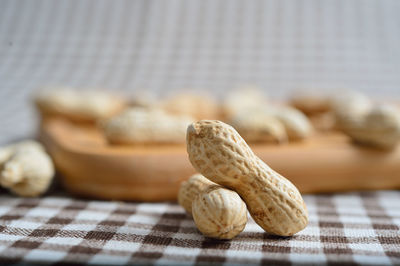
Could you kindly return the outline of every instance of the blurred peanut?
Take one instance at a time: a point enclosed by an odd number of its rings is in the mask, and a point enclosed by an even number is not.
[[[293,93],[290,100],[290,104],[297,109],[298,109],[307,115],[312,115],[321,113],[326,112],[330,110],[330,104],[329,97],[321,91],[317,90],[300,90]]]
[[[400,140],[400,111],[398,108],[391,106],[385,106],[381,105],[373,107],[369,112],[352,123],[348,123],[344,129],[343,127],[343,132],[352,138],[357,143],[368,146],[389,150],[394,149]]]
[[[355,124],[360,123],[373,106],[371,100],[365,95],[359,92],[353,91],[343,93],[336,96],[331,99],[331,108],[336,120],[335,124],[337,128],[341,130],[345,130],[349,127],[353,127]]]
[[[104,119],[116,114],[125,107],[125,102],[121,99],[104,92],[95,90],[80,90],[72,88],[60,87],[48,87],[39,91],[35,96],[35,102],[41,112],[45,115],[55,115],[64,117],[75,121],[88,122],[94,122],[100,119]]]
[[[241,113],[245,110],[257,108],[264,107],[268,104],[268,98],[262,93],[261,89],[255,86],[245,86],[235,89],[226,95],[225,99],[223,103],[223,111],[225,120],[231,120],[234,115]]]
[[[101,126],[108,141],[113,144],[126,144],[130,145],[135,144],[174,143],[185,143],[185,134],[187,126],[195,119],[187,116],[177,116],[171,115],[160,109],[144,108],[135,107],[128,109],[116,116],[102,122],[100,126]]]
[[[210,97],[191,94],[181,94],[166,100],[159,106],[171,114],[178,115],[186,115],[195,118],[196,120],[205,119],[214,119],[218,118],[219,114],[219,108],[214,100]]]
[[[8,149],[8,155],[6,159],[2,161],[0,175],[0,184],[4,187],[9,189],[17,195],[31,197],[38,196],[47,190],[51,182],[54,175],[54,167],[51,159],[44,150],[44,149],[39,143],[31,141],[26,141],[2,148],[3,151]]]
[[[274,107],[270,106],[272,107],[267,108],[266,112],[268,112],[282,123],[285,129],[288,136],[289,140],[299,140],[304,139],[308,137],[312,134],[313,130],[312,124],[307,117],[303,113],[296,109],[286,106],[278,106]]]
[[[246,109],[239,113],[235,114],[229,122],[243,137],[246,141],[251,142],[264,142],[283,143],[287,141],[287,136],[284,125],[276,118],[273,115],[258,109]]]

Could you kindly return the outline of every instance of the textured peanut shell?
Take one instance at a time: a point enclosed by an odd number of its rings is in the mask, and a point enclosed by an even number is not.
[[[260,108],[268,104],[268,97],[265,96],[260,88],[250,85],[246,85],[248,86],[243,86],[233,90],[227,94],[223,103],[222,110],[223,108],[224,119],[230,120],[236,115],[246,110],[254,108]]]
[[[0,173],[0,184],[4,187],[9,189],[16,194],[20,196],[32,197],[40,195],[46,191],[51,183],[54,173],[54,167],[51,159],[39,143],[31,141],[27,141],[8,146],[11,150],[10,156],[2,165]]]
[[[222,122],[214,120],[203,120],[189,125],[187,132],[187,149],[190,161],[196,170],[212,181],[236,191],[246,203],[249,211],[256,222],[266,231],[272,234],[284,236],[290,236],[305,228],[308,222],[308,213],[304,202],[297,188],[288,180],[274,171],[255,155],[239,134],[230,126]]]
[[[352,138],[354,142],[364,145],[386,150],[390,150],[395,148],[400,140],[400,110],[392,106],[374,106],[368,113],[361,117],[356,121],[349,123],[346,127],[342,128],[343,132]]]
[[[360,123],[363,123],[364,118],[373,106],[371,100],[365,95],[361,93],[357,92],[348,92],[337,96],[331,99],[331,105],[333,113],[335,117],[335,126],[341,130],[345,130],[360,126]]]
[[[50,88],[44,88],[35,95],[35,103],[38,108],[43,114],[52,116],[54,115],[64,117],[71,120],[79,122],[94,122],[100,119],[109,118],[122,110],[126,104],[123,100],[119,98],[99,90],[79,90],[75,88],[57,87]]]
[[[127,145],[144,144],[152,144],[156,143],[160,144],[183,143],[185,142],[185,135],[187,126],[193,121],[192,117],[171,115],[160,109],[134,107],[126,110],[116,116],[102,122],[101,126],[108,141],[113,144],[123,144]]]
[[[175,115],[185,115],[193,117],[197,120],[202,119],[214,119],[218,118],[219,114],[219,108],[215,101],[210,97],[203,96],[192,94],[179,94],[174,97],[167,100],[161,103],[161,107],[168,112]]]
[[[271,114],[255,108],[256,109],[248,109],[234,115],[230,122],[235,129],[241,134],[246,141],[251,142],[264,142],[283,143],[287,141],[287,136],[284,125],[276,118]]]
[[[291,98],[290,103],[295,108],[300,110],[304,113],[308,115],[312,115],[329,111],[330,109],[330,102],[327,96],[320,93],[316,90],[307,90],[303,91],[299,91],[294,93]]]
[[[206,236],[219,239],[231,239],[243,231],[247,222],[247,212],[246,205],[237,193],[231,190],[222,187],[218,185],[212,185],[195,198],[192,204],[192,212],[194,221],[198,229]]]
[[[312,125],[308,118],[301,112],[296,109],[289,107],[275,107],[273,111],[274,115],[283,125],[290,140],[299,140],[307,138],[311,135],[313,130]]]
[[[211,186],[216,184],[212,182],[200,174],[194,174],[186,181],[182,182],[178,193],[178,203],[185,209],[188,214],[192,215],[192,203],[195,198],[202,192]]]

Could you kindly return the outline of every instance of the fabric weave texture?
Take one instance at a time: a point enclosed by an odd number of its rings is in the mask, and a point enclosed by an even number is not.
[[[0,264],[21,264],[25,263],[58,264],[72,263],[116,265],[143,264],[180,265],[223,265],[330,265],[334,264],[353,265],[400,265],[400,191],[378,191],[376,192],[350,193],[326,195],[306,195],[305,200],[309,209],[310,222],[306,229],[291,237],[279,237],[266,234],[251,218],[243,232],[231,241],[215,240],[203,237],[196,228],[191,217],[186,215],[182,207],[173,203],[136,203],[81,200],[62,196],[49,196],[39,199],[17,198],[4,195],[0,197]]]

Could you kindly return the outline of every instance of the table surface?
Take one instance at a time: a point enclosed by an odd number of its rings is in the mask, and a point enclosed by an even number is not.
[[[213,240],[202,236],[196,228],[193,221],[180,206],[174,203],[136,203],[99,201],[75,199],[68,196],[48,195],[40,199],[18,198],[6,195],[0,196],[0,264],[18,263],[78,263],[120,265],[140,263],[180,265],[179,264],[202,264],[255,265],[264,264],[281,265],[342,263],[348,265],[362,264],[381,265],[400,265],[400,191],[377,191],[370,192],[323,195],[305,195],[310,217],[310,222],[306,229],[291,237],[279,237],[266,234],[251,218],[243,232],[231,241]]]

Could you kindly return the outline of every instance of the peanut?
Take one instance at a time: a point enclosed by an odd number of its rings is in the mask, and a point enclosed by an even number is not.
[[[195,198],[192,204],[192,214],[195,223],[200,232],[209,237],[220,239],[231,239],[244,230],[247,222],[247,212],[246,205],[237,193],[231,190],[227,189],[215,184],[209,187]]]
[[[268,98],[262,93],[261,89],[255,86],[245,86],[232,90],[234,91],[230,92],[223,103],[223,111],[225,119],[229,120],[235,115],[244,111],[244,110],[266,106],[268,103]]]
[[[196,174],[192,176],[186,181],[182,182],[178,193],[178,203],[185,209],[187,213],[191,215],[192,213],[192,203],[195,198],[203,191],[209,187],[216,184],[212,182],[200,174]]]
[[[355,142],[360,144],[382,149],[390,150],[395,148],[400,139],[400,110],[392,106],[375,106],[366,114],[351,123],[348,122],[347,126],[343,129],[344,133],[351,137]]]
[[[36,94],[35,98],[35,102],[38,107],[44,114],[59,115],[75,121],[93,122],[99,119],[104,119],[116,114],[123,109],[125,105],[124,101],[117,97],[112,96],[102,91],[86,90],[80,90],[64,87],[49,87],[43,89]]]
[[[0,148],[0,166],[1,166],[11,157],[12,153],[13,150],[11,146],[8,146]]]
[[[136,91],[133,95],[132,95],[128,101],[129,108],[130,107],[153,108],[154,107],[158,104],[158,101],[156,97],[153,93],[148,90],[144,89]]]
[[[184,143],[186,128],[193,120],[192,118],[185,116],[177,116],[171,115],[160,109],[144,108],[134,107],[136,108],[130,108],[118,115],[102,122],[101,125],[106,137],[111,144],[126,144],[130,145],[144,143],[144,144],[161,143]]]
[[[345,130],[349,127],[353,127],[355,124],[360,123],[373,106],[371,100],[366,96],[359,92],[353,91],[344,93],[331,99],[331,107],[336,120],[335,123],[337,128],[341,130]]]
[[[178,202],[189,214],[193,215],[194,221],[200,232],[209,237],[220,239],[231,239],[243,231],[247,221],[247,211],[246,206],[237,193],[228,189],[222,187],[209,180],[200,174],[196,174],[190,177],[188,181],[182,183],[178,195]]]
[[[278,106],[274,107],[270,106],[272,107],[267,108],[266,112],[268,112],[279,120],[283,125],[285,129],[288,136],[289,140],[295,140],[293,141],[304,139],[310,136],[313,130],[311,123],[307,117],[303,113],[296,109],[286,106]]]
[[[237,129],[246,141],[251,142],[268,142],[283,143],[287,141],[287,136],[284,125],[277,119],[272,115],[268,113],[261,111],[257,109],[246,109],[241,112],[234,115],[230,122],[233,127]]]
[[[250,213],[258,225],[268,232],[274,234],[284,236],[290,236],[305,228],[308,222],[308,213],[301,195],[295,186],[288,180],[273,170],[255,155],[240,135],[230,126],[222,122],[214,120],[204,120],[190,124],[187,130],[187,149],[190,161],[196,170],[212,181],[237,192],[245,202]]]
[[[26,141],[21,141],[16,143],[1,147],[0,150],[0,167],[2,167],[4,163],[8,161],[15,151],[20,149],[23,148],[28,151],[33,150],[39,150],[44,151],[44,150],[43,146],[39,143],[35,141],[31,140],[24,140]]]
[[[309,89],[311,90],[301,90],[294,92],[290,100],[290,104],[294,107],[298,109],[307,115],[312,115],[329,111],[330,107],[329,97],[323,93],[317,90]]]
[[[47,190],[51,182],[54,175],[54,167],[52,161],[39,143],[31,141],[26,141],[2,148],[8,150],[8,155],[1,165],[0,178],[0,184],[4,187],[9,189],[17,195],[31,197],[38,196]]]
[[[171,114],[178,115],[186,115],[195,118],[196,120],[203,119],[216,119],[219,115],[219,110],[217,105],[214,100],[210,97],[197,95],[193,94],[180,94],[165,101],[159,106]]]

